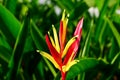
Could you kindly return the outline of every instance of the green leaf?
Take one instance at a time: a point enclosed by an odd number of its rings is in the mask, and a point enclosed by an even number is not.
[[[31,36],[27,36],[27,37],[24,49],[24,53],[27,53],[34,50],[34,48],[32,38]]]
[[[61,72],[59,70],[55,78],[53,79],[56,80],[60,80],[61,76]]]
[[[19,0],[7,0],[6,4],[6,8],[11,12],[14,14],[16,9],[17,1]]]
[[[93,27],[93,19],[91,22],[90,28],[88,32],[88,34],[85,40],[86,40],[84,46],[83,51],[81,57],[84,57],[88,54],[90,47],[91,35]]]
[[[10,70],[9,71],[7,77],[8,80],[11,80],[16,79],[17,75],[18,75],[18,71],[20,66],[23,53],[25,43],[27,35],[28,30],[29,18],[26,18],[22,27],[21,28],[17,38],[16,41],[12,55],[9,65]]]
[[[92,1],[88,0],[84,0],[86,4],[90,7],[95,6],[95,0],[90,0]]]
[[[35,44],[37,49],[44,51],[48,51],[47,45],[46,45],[44,36],[43,35],[40,31],[32,20],[31,19],[31,24],[30,31],[32,38]],[[50,70],[54,77],[56,76],[56,73],[53,67],[49,61],[47,59],[43,58]]]
[[[107,29],[108,31],[107,25],[106,27],[107,23],[105,19],[104,22],[104,23],[101,29],[101,31],[99,37],[99,41],[101,44],[102,46],[105,42],[105,40],[107,33]]]
[[[10,53],[12,52],[3,46],[0,46],[0,58],[4,60],[5,62],[9,63],[9,61],[11,56]]]
[[[38,75],[42,78],[40,79],[44,79],[45,78],[44,69],[43,61],[40,61],[37,66],[38,71],[40,75]]]
[[[109,0],[104,0],[104,4],[100,12],[100,15],[98,19],[96,25],[97,23],[96,27],[97,25],[95,32],[96,30],[95,35],[96,33],[95,37],[95,40],[98,41],[100,35],[101,29],[102,26],[103,28],[104,21],[103,20],[104,16],[106,13],[108,5]]]
[[[118,44],[115,38],[112,38],[112,44],[108,55],[107,60],[112,63],[115,62],[113,60],[115,56],[116,56],[119,51],[119,49]]]
[[[91,58],[86,58],[84,59],[80,59],[80,61],[76,64],[71,67],[66,76],[66,80],[69,80],[73,78],[79,74],[88,70],[92,68],[93,68],[98,65],[99,61],[97,59]]]
[[[17,38],[18,33],[20,29],[21,24],[20,23],[11,12],[8,11],[4,6],[0,5],[0,28],[1,30],[7,38],[10,45],[14,45],[12,44],[14,43],[16,38]]]
[[[7,42],[5,37],[3,33],[0,31],[0,58],[4,60],[4,61],[8,63],[10,59],[12,51],[12,49],[11,48]]]
[[[109,20],[106,16],[105,19],[108,23],[111,30],[113,34],[116,39],[119,46],[120,48],[120,35],[116,28],[110,20]]]
[[[68,18],[74,20],[79,18],[83,13],[87,11],[89,7],[88,6],[85,2],[82,2],[80,3],[76,6],[75,7],[71,12],[70,10],[70,18]]]
[[[69,10],[73,8],[70,4],[69,6],[70,1],[67,1],[67,4],[66,1],[62,0],[54,0],[54,1],[60,8],[64,10],[65,9],[67,11],[71,11]]]
[[[120,52],[118,52],[114,57],[112,61],[111,60],[111,64],[114,64],[117,59],[119,58],[120,54]]]
[[[47,46],[45,42],[45,39],[43,35],[40,31],[32,20],[31,19],[31,24],[30,31],[32,38],[35,44],[37,49],[45,51],[48,51]],[[51,71],[54,77],[55,75],[56,77],[56,73],[53,67],[49,61],[47,59],[43,58],[47,65]]]
[[[4,34],[0,31],[0,46],[2,46],[9,50],[11,50],[11,48],[7,41],[6,42],[6,38]]]
[[[99,10],[101,10],[104,4],[104,0],[98,1],[100,0],[95,0],[96,5]]]
[[[48,46],[44,44],[47,44],[45,43],[45,39],[43,35],[40,31],[32,20],[31,19],[31,24],[30,31],[32,38],[36,46],[39,50],[41,50],[45,51],[47,47]],[[41,45],[41,43],[42,43],[42,44]]]

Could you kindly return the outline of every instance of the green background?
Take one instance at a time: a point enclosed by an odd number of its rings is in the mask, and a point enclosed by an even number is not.
[[[71,67],[66,76],[66,80],[120,80],[120,1],[118,0],[0,0],[0,80],[60,80],[60,73],[47,59],[43,58],[40,54],[35,51],[38,50],[42,50],[48,52],[49,52],[47,45],[46,47],[45,39],[45,35],[49,29],[51,32],[52,24],[54,24],[58,32],[59,30],[59,25],[62,15],[63,10],[65,9],[67,14],[69,14],[69,20],[67,30],[67,41],[71,38],[77,24],[79,20],[84,16],[84,20],[82,32],[82,37],[80,42],[80,46],[75,59],[79,59],[81,61]]]

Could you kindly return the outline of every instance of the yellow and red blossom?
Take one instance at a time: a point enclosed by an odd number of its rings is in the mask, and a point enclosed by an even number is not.
[[[78,49],[81,37],[82,28],[83,24],[83,18],[79,21],[75,30],[73,37],[66,43],[66,33],[68,21],[68,14],[66,18],[65,13],[65,12],[64,10],[61,21],[60,22],[59,36],[58,38],[57,32],[54,26],[55,25],[52,25],[53,35],[54,37],[51,36],[49,32],[47,32],[49,33],[45,35],[46,42],[50,52],[50,54],[47,53],[43,51],[40,51],[40,54],[45,57],[53,63],[55,67],[61,71],[62,79],[63,80],[65,80],[65,76],[67,71],[68,71],[70,67],[78,62],[78,60],[74,60],[75,57]]]

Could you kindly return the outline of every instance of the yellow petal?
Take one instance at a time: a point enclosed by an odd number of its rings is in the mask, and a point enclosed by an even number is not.
[[[48,33],[49,37],[52,44],[55,49],[55,44],[53,38],[51,37],[49,31]]]
[[[62,16],[62,20],[61,18],[62,22],[65,18],[65,10],[64,9]]]
[[[67,72],[70,68],[72,66],[78,62],[80,61],[78,60],[73,60],[66,65],[62,66],[62,68],[63,72]]]
[[[75,36],[71,38],[66,45],[62,54],[62,58],[65,56],[68,50],[72,43],[76,40],[77,36]]]
[[[63,26],[65,26],[66,27],[68,23],[68,18],[66,17],[63,21]]]
[[[60,48],[58,39],[57,32],[54,26],[55,25],[52,25],[53,33],[55,42],[56,48],[57,51],[60,52]]]
[[[64,18],[68,19],[65,17],[65,9],[62,14],[62,20],[61,18],[62,21],[66,19]],[[69,14],[67,14],[67,17],[69,17]]]
[[[62,38],[63,44],[65,42],[66,34],[67,29],[66,31],[67,28],[68,20],[67,16],[66,19],[65,17],[63,21],[62,19],[63,23],[63,31]]]
[[[51,55],[43,51],[42,51],[39,52],[42,56],[46,57],[47,59],[53,63],[55,67],[60,70],[60,67]],[[38,52],[38,51],[37,51]]]

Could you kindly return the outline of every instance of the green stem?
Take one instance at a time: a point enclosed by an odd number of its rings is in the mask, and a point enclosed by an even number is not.
[[[54,69],[52,65],[51,65],[47,59],[43,58],[50,70],[54,77],[57,75],[57,74]]]

